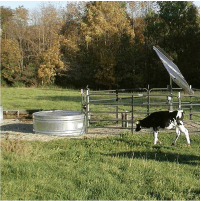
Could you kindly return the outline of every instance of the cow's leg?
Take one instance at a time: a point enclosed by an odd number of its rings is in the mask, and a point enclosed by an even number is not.
[[[182,121],[181,125],[178,126],[180,130],[180,131],[184,133],[187,141],[187,144],[190,145],[190,139],[188,130],[184,127],[183,123]]]
[[[176,128],[176,137],[172,144],[173,145],[175,145],[176,141],[177,141],[180,135],[180,130],[177,126]]]
[[[160,133],[156,130],[153,131],[154,139],[154,145],[158,144],[157,143],[157,142],[161,143],[158,138],[158,133]]]

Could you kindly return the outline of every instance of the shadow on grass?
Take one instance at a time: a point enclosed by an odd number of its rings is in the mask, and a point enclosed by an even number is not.
[[[34,133],[33,130],[33,124],[15,123],[17,124],[9,124],[1,126],[1,134],[5,134],[10,131],[11,132],[27,133]]]
[[[123,152],[122,152],[110,154],[104,154],[104,155],[112,157],[126,157],[132,159],[139,159],[150,160],[154,160],[160,162],[174,162],[180,164],[199,165],[200,163],[200,158],[199,156],[191,155],[189,153],[189,155],[173,153],[164,153],[159,150],[151,152],[150,151],[144,152],[137,151]]]
[[[81,96],[39,96],[35,98],[38,100],[43,100],[58,101],[70,101],[77,102],[81,102]]]

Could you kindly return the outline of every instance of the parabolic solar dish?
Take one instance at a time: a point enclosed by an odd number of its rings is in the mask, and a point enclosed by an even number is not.
[[[178,67],[174,64],[170,58],[161,48],[153,46],[153,50],[154,49],[161,60],[164,66],[168,72],[173,81],[185,91],[186,93],[193,94],[194,92],[190,87],[183,76]]]

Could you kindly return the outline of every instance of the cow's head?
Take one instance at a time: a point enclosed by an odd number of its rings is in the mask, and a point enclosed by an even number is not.
[[[137,121],[136,123],[136,127],[135,131],[140,131],[141,130],[141,126],[140,121]]]

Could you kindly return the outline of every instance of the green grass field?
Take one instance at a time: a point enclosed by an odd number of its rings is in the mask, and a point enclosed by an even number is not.
[[[185,136],[181,136],[176,146],[170,146],[174,135],[172,134],[161,134],[160,138],[163,144],[159,146],[152,146],[153,136],[149,134],[142,135],[138,134],[125,133],[118,137],[111,137],[99,139],[92,139],[72,140],[68,139],[45,142],[34,141],[30,142],[7,139],[1,141],[2,150],[1,153],[1,199],[4,200],[102,200],[200,200],[200,170],[199,161],[200,146],[199,135],[192,135],[191,138],[192,143],[191,147],[185,147]]]
[[[14,88],[2,87],[1,90],[1,105],[2,105],[4,109],[38,109],[49,110],[54,109],[67,110],[71,110],[80,111],[81,109],[81,95],[79,90],[61,89],[52,89],[30,88]]]
[[[163,144],[154,146],[152,134],[136,134],[132,135],[129,131],[120,136],[104,138],[96,138],[76,140],[69,139],[55,140],[47,142],[35,141],[30,142],[26,141],[6,139],[1,139],[1,199],[4,200],[200,200],[200,135],[190,135],[191,139],[191,146],[186,148],[186,138],[182,135],[178,140],[176,146],[170,146],[174,137],[174,133],[161,133],[159,137]],[[39,89],[31,88],[27,89],[15,88],[1,88],[2,96],[1,103],[5,109],[57,109],[74,110],[79,111],[81,108],[81,96],[79,91],[71,90],[49,89]]]

